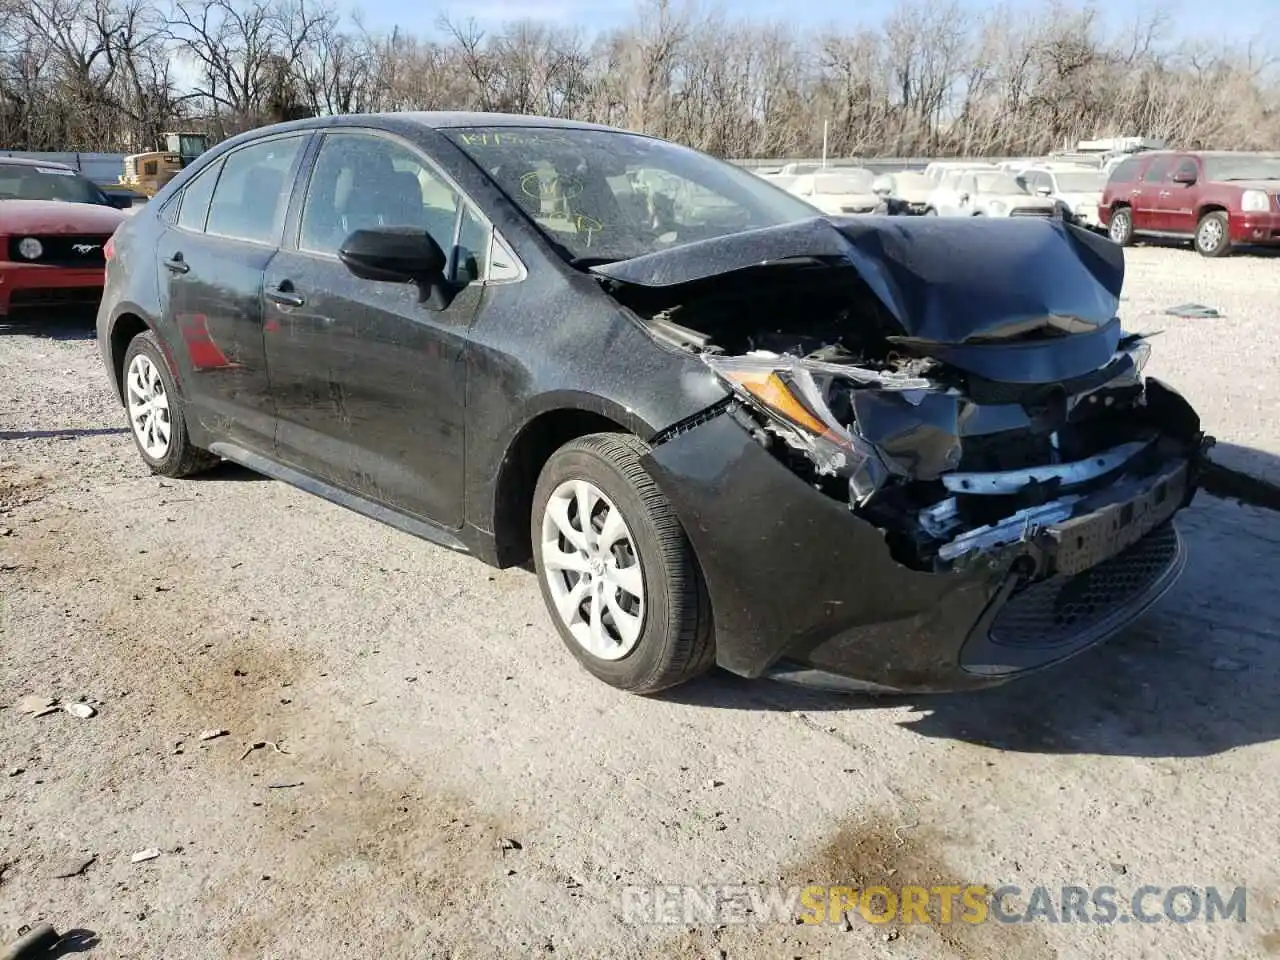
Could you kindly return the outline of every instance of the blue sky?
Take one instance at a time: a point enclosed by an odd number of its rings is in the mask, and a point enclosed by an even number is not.
[[[432,33],[437,12],[445,12],[458,19],[473,17],[484,25],[517,19],[535,19],[563,25],[575,25],[587,30],[608,29],[630,20],[635,6],[626,0],[473,0],[467,2],[424,5],[418,0],[363,0],[359,7],[368,27],[397,27],[420,34]],[[1280,49],[1275,39],[1280,30],[1280,0],[1107,0],[1096,4],[1107,23],[1119,26],[1143,12],[1159,8],[1171,16],[1173,33],[1211,43],[1238,42],[1253,38],[1270,43],[1273,50]],[[757,19],[783,19],[799,27],[878,25],[895,6],[897,0],[804,0],[784,5],[775,0],[721,0],[719,6],[739,17]],[[996,5],[995,0],[961,0],[962,4],[977,11]],[[1042,8],[1038,0],[1005,0],[1010,6]]]

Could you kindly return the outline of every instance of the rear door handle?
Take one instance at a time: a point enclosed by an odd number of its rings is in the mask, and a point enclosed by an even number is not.
[[[294,307],[304,306],[305,298],[295,292],[293,285],[290,281],[284,280],[276,288],[268,289],[266,293],[267,298],[278,305]]]
[[[182,252],[175,252],[172,258],[162,262],[166,268],[175,273],[184,274],[189,271],[190,267],[185,261]]]

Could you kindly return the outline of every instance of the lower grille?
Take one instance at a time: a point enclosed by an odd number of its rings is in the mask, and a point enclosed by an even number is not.
[[[1054,210],[1048,210],[1040,208],[1014,208],[1009,213],[1009,217],[1053,217]]]
[[[69,287],[67,288],[35,289],[20,289],[12,292],[9,300],[11,310],[47,307],[96,305],[102,296],[102,287]]]
[[[43,249],[40,257],[30,260],[21,254],[18,248],[22,240],[31,235],[16,235],[10,238],[7,259],[12,262],[71,267],[100,267],[105,264],[104,247],[110,235],[35,235]]]
[[[990,641],[1001,646],[1046,648],[1069,643],[1088,633],[1105,627],[1106,621],[1153,589],[1179,557],[1180,545],[1177,532],[1172,523],[1165,523],[1132,546],[1108,560],[1075,576],[1057,576],[1028,586],[1012,596],[996,617],[989,631]]]

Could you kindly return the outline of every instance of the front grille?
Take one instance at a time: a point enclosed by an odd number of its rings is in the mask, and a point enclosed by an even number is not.
[[[20,254],[18,248],[22,240],[31,235],[17,235],[10,238],[7,259],[13,262],[72,267],[102,267],[105,263],[103,248],[110,235],[34,235],[43,247],[42,255],[34,260],[29,260]]]
[[[1013,208],[1008,215],[1011,217],[1053,217],[1054,211],[1041,208]]]
[[[9,302],[11,310],[45,307],[55,307],[97,305],[102,295],[102,287],[67,287],[46,289],[20,289],[12,291]]]
[[[1003,646],[1045,648],[1065,644],[1104,626],[1106,621],[1153,588],[1176,560],[1180,549],[1177,532],[1172,523],[1165,523],[1124,551],[1096,566],[1074,576],[1056,576],[1028,586],[1013,595],[994,620],[989,635],[992,642]]]

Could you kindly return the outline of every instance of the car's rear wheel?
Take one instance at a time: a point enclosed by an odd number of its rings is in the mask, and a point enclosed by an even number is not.
[[[565,644],[590,673],[614,687],[646,695],[671,687],[702,673],[714,662],[714,646],[709,602],[690,544],[667,498],[639,462],[648,448],[637,438],[621,434],[592,434],[569,442],[550,457],[542,471],[535,492],[531,523],[536,568],[544,600]]]
[[[1108,237],[1117,244],[1123,246],[1131,245],[1133,241],[1133,225],[1131,211],[1126,207],[1120,207],[1113,210],[1108,228]]]
[[[192,445],[187,432],[182,402],[174,387],[174,381],[154,334],[145,332],[132,339],[125,355],[123,393],[133,438],[141,456],[153,472],[172,478],[183,477],[208,469],[219,461],[218,457]]]
[[[1194,238],[1195,249],[1203,256],[1213,258],[1227,255],[1231,248],[1228,215],[1221,211],[1213,211],[1202,217],[1198,224]]]

